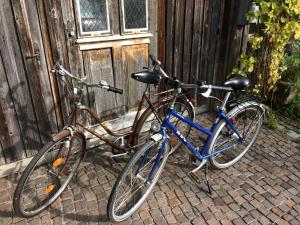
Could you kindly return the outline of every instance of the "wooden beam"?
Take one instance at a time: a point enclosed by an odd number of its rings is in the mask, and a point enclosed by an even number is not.
[[[145,34],[141,34],[125,35],[117,35],[102,37],[92,37],[80,38],[76,40],[76,43],[79,44],[89,43],[98,42],[109,42],[125,40],[132,39],[137,39],[153,37],[153,34],[149,33],[143,33]]]
[[[124,46],[138,45],[145,44],[150,44],[150,39],[148,38],[142,38],[144,39],[128,40],[121,40],[108,42],[96,43],[92,43],[80,44],[79,46],[81,51],[88,50],[98,49],[109,48],[116,48]]]

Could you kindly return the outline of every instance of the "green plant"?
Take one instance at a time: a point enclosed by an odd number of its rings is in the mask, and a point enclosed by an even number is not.
[[[255,19],[258,21],[258,33],[249,37],[249,49],[247,54],[242,54],[240,59],[241,65],[240,69],[235,68],[234,72],[239,72],[243,74],[251,73],[256,84],[254,90],[257,93],[267,96],[281,77],[282,72],[287,69],[283,62],[285,48],[290,41],[294,39],[300,38],[300,24],[299,20],[300,16],[300,0],[256,0],[255,3],[259,8],[258,12],[250,11],[247,16],[249,21]]]
[[[279,109],[280,112],[284,115],[291,118],[296,119],[300,119],[300,96],[296,96],[292,101],[292,102],[285,106]]]
[[[265,123],[269,128],[273,129],[277,129],[278,125],[278,121],[276,116],[274,112],[272,111],[270,111],[270,112]]]
[[[295,40],[297,41],[293,41],[288,47],[284,56],[284,63],[286,67],[286,69],[283,74],[282,76],[282,80],[285,81],[287,81],[295,84],[298,89],[300,90],[300,40]]]

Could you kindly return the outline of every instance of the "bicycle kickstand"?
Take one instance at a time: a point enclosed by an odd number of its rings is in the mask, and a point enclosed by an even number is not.
[[[209,195],[212,195],[212,191],[208,178],[208,165],[206,162],[205,169],[205,178],[208,190]]]
[[[195,169],[189,172],[189,174],[196,182],[200,183],[201,181],[195,173],[196,172],[205,165],[205,181],[207,185],[208,190],[207,191],[209,195],[212,195],[212,191],[208,178],[208,165],[207,160],[203,160],[199,166]]]

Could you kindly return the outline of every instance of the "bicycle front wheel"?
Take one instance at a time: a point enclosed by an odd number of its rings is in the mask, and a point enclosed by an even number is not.
[[[243,139],[241,143],[238,136],[225,121],[220,121],[216,128],[211,141],[210,148],[208,152],[210,154],[215,153],[219,151],[219,153],[212,157],[210,159],[211,164],[216,168],[220,169],[229,167],[239,161],[251,147],[255,141],[261,129],[263,121],[263,117],[264,113],[261,107],[255,104],[250,105],[238,106],[236,112],[231,115],[230,118],[233,123],[235,128],[239,133]]]
[[[82,135],[75,132],[73,136],[68,134],[60,140],[50,142],[36,154],[24,171],[20,179],[14,194],[13,206],[16,213],[24,217],[31,217],[40,213],[53,203],[60,195],[68,185],[75,173],[84,155],[85,141]]]
[[[108,206],[108,214],[111,221],[115,222],[119,222],[124,220],[131,216],[142,204],[146,199],[151,192],[159,178],[164,167],[166,162],[168,152],[170,148],[168,141],[167,142],[162,156],[158,159],[158,163],[154,170],[152,175],[150,179],[149,178],[150,171],[151,171],[158,155],[159,150],[162,142],[155,142],[152,140],[150,140],[139,150],[136,152],[125,168],[119,176],[113,188],[109,199]]]

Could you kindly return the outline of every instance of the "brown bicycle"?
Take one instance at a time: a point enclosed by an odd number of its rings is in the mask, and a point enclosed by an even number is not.
[[[127,154],[145,143],[151,136],[155,129],[155,125],[163,120],[168,105],[173,98],[172,89],[156,94],[157,102],[151,102],[150,89],[150,85],[159,85],[161,78],[168,75],[160,68],[160,62],[151,56],[153,68],[132,74],[132,78],[136,80],[147,84],[141,100],[132,126],[129,131],[121,132],[111,131],[91,109],[81,104],[82,91],[84,86],[89,87],[96,87],[110,91],[115,93],[122,94],[123,90],[111,86],[105,81],[101,81],[97,84],[86,83],[85,78],[80,78],[73,75],[58,64],[55,65],[54,72],[61,78],[68,76],[73,80],[75,105],[72,115],[71,124],[53,137],[51,141],[42,148],[34,157],[30,162],[22,174],[14,194],[13,205],[16,213],[24,217],[31,217],[40,213],[53,203],[61,194],[67,186],[76,172],[85,152],[86,146],[86,136],[84,132],[88,132],[95,136],[112,147],[118,154],[111,155],[114,157],[119,157]],[[175,106],[179,112],[192,120],[194,119],[194,109],[192,104],[183,93],[177,100]],[[92,126],[88,126],[82,122],[82,115],[88,115],[106,131],[102,134]],[[185,137],[187,137],[192,127],[183,125],[178,121],[172,121]],[[179,148],[181,144],[176,137],[169,133],[170,138],[174,151]],[[114,136],[114,140],[109,139],[108,136]]]

